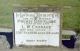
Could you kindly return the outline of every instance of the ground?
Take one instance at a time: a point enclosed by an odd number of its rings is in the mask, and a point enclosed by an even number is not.
[[[62,48],[44,47],[42,48],[42,47],[27,47],[27,48],[19,48],[19,47],[13,48],[13,49],[4,49],[4,50],[2,50],[2,51],[79,51],[79,48],[69,49],[65,47],[61,47]],[[0,50],[1,51],[1,50]]]

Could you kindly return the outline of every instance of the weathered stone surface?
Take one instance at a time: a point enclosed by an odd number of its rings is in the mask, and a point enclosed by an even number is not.
[[[75,44],[76,46],[74,47],[79,48],[80,48],[80,35],[78,35],[77,38],[77,40]]]
[[[7,40],[6,36],[2,35],[0,35],[0,49],[8,49],[10,46]]]
[[[12,32],[12,29],[6,28],[0,28],[0,32]]]
[[[72,30],[62,30],[62,35],[76,35],[76,32]]]

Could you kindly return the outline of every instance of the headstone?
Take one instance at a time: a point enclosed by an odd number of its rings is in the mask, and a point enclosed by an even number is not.
[[[36,9],[38,10],[33,10],[34,8],[29,7],[28,10],[25,11],[21,9],[22,10],[19,9],[18,11],[14,11],[14,27],[15,41],[16,46],[22,45],[26,45],[29,46],[27,45],[32,46],[38,46],[42,45],[47,46],[54,46],[59,47],[60,43],[60,13],[56,11],[53,11],[53,7],[51,12],[51,8],[41,8],[43,7]]]

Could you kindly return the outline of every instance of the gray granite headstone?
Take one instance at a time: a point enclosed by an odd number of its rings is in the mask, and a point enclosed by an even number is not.
[[[0,35],[0,49],[9,49],[10,47],[10,46],[7,40],[6,36],[2,35]]]

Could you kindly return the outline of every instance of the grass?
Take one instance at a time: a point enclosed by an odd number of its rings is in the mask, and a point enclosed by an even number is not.
[[[80,29],[80,22],[79,24],[80,20],[79,22],[80,16],[80,0],[0,0],[0,26],[7,27],[12,27],[12,22],[13,12],[12,11],[15,6],[26,6],[24,7],[29,6],[35,6],[44,5],[44,4],[56,6],[62,8],[62,11],[61,11],[63,14],[63,18],[62,16],[63,20],[63,27],[64,29],[69,28],[74,28],[72,27],[78,28],[79,27]]]

